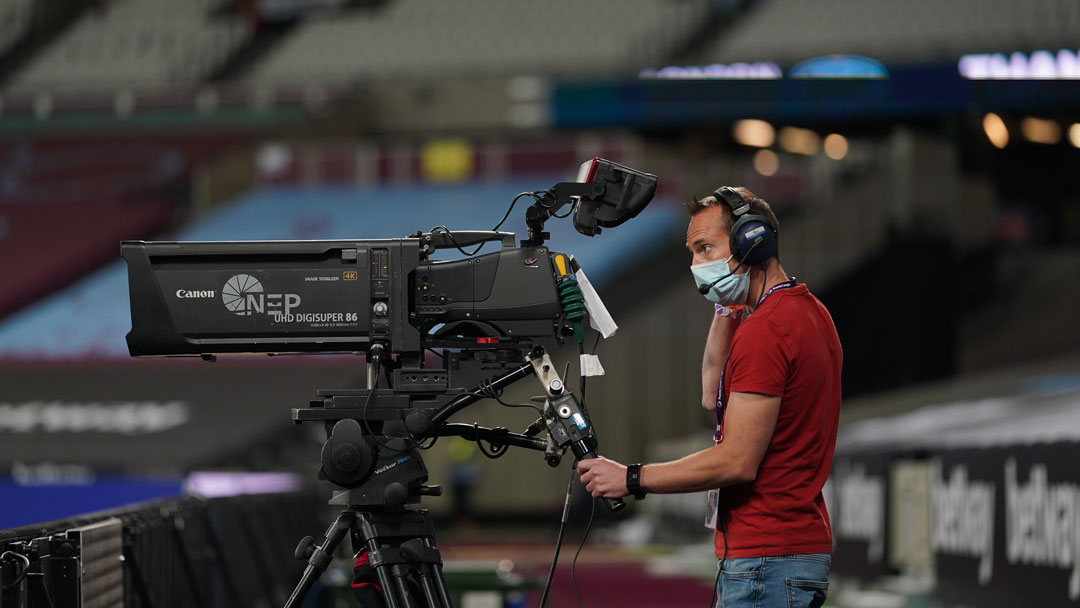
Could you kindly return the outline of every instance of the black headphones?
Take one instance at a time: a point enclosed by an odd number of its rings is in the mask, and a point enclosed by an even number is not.
[[[713,196],[727,205],[734,215],[735,222],[730,231],[730,251],[741,264],[752,265],[763,263],[775,253],[777,242],[777,230],[765,216],[750,213],[750,206],[734,188],[723,186],[713,191]]]

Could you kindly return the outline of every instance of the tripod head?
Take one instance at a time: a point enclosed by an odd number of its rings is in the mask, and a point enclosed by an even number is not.
[[[429,476],[418,451],[422,442],[442,436],[460,436],[468,439],[487,442],[494,453],[499,455],[512,446],[544,452],[546,463],[557,467],[568,447],[578,460],[596,457],[597,438],[586,409],[566,386],[543,347],[538,346],[531,349],[516,367],[505,361],[503,374],[483,381],[473,389],[441,389],[408,393],[395,389],[320,391],[320,399],[312,402],[311,407],[292,409],[292,417],[295,423],[319,421],[325,424],[328,436],[321,453],[320,477],[343,489],[331,502],[352,507],[381,507],[418,503],[421,496],[442,494],[438,486],[424,486]],[[522,433],[514,433],[505,428],[492,428],[448,422],[449,417],[481,399],[494,396],[505,387],[528,376],[535,376],[545,389],[546,397],[541,417]],[[429,370],[429,380],[412,378],[413,382],[452,386],[457,375],[479,362],[465,354],[446,351],[442,370]],[[490,369],[496,366],[500,355],[506,359],[505,351],[480,359],[480,366]],[[609,510],[616,511],[626,506],[621,500],[604,499]],[[548,431],[546,439],[536,437],[543,429]]]

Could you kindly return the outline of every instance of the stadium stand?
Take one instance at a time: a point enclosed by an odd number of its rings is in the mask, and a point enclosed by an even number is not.
[[[441,76],[573,73],[632,72],[665,56],[688,37],[695,26],[703,23],[709,8],[699,0],[626,0],[615,7],[604,0],[559,1],[539,3],[525,0],[443,2],[439,0],[400,0],[375,11],[363,11],[309,19],[255,68],[248,78],[261,83],[310,82],[316,83]]]
[[[0,55],[8,52],[24,37],[30,28],[33,12],[33,0],[7,0],[0,8]]]
[[[5,280],[0,286],[0,318],[116,259],[116,241],[125,238],[148,238],[168,228],[186,209],[188,173],[211,154],[217,154],[243,144],[243,136],[206,134],[182,135],[66,138],[6,141],[0,144],[0,257],[22,260],[5,271]],[[53,239],[65,242],[65,247],[39,248],[40,243]]]
[[[713,419],[699,409],[701,348],[713,311],[691,284],[683,242],[687,216],[671,199],[705,194],[721,183],[745,185],[772,203],[780,219],[784,267],[821,299],[832,315],[844,349],[844,401],[835,463],[825,493],[835,537],[830,606],[1064,605],[1080,598],[1080,332],[1066,321],[1080,309],[1080,291],[1066,279],[1080,269],[1080,207],[1068,165],[1080,159],[1080,98],[1069,82],[972,83],[960,55],[983,52],[1018,63],[1042,48],[1075,63],[1080,7],[1074,0],[909,0],[621,0],[0,0],[0,415],[0,528],[54,520],[0,533],[0,552],[115,517],[124,544],[125,606],[279,606],[298,574],[289,554],[300,535],[325,530],[324,496],[175,497],[196,490],[184,474],[211,468],[282,471],[308,481],[317,465],[319,429],[291,426],[287,409],[309,402],[316,389],[365,387],[361,358],[337,356],[130,360],[123,337],[130,327],[126,265],[116,257],[119,239],[207,240],[401,237],[443,223],[453,229],[488,229],[518,192],[551,186],[582,160],[597,155],[660,175],[660,191],[642,216],[595,239],[581,237],[567,221],[549,223],[551,248],[575,254],[621,327],[614,342],[587,342],[603,359],[607,377],[589,380],[588,404],[605,453],[626,462],[672,460],[712,444]],[[625,605],[694,605],[705,602],[715,572],[711,537],[701,534],[702,495],[654,495],[619,522],[599,516],[597,540],[678,546],[685,561],[661,563],[653,546],[645,575],[586,553],[577,575],[586,600]],[[466,550],[491,536],[498,559],[522,562],[492,521],[532,526],[561,505],[565,476],[530,455],[512,454],[476,473],[474,521],[459,517],[451,500],[425,502],[435,516],[457,519]],[[889,78],[867,83],[800,82],[794,65],[830,54],[867,55]],[[776,62],[780,78],[768,82],[690,81],[708,63]],[[459,419],[520,429],[520,414],[488,402]],[[771,143],[745,144],[728,132],[743,117],[769,122]],[[434,484],[455,479],[450,442],[441,442],[427,461]],[[784,144],[791,127],[814,132],[813,152]],[[559,572],[552,605],[571,605],[570,579]],[[916,598],[899,586],[896,576],[927,576]],[[843,154],[823,153],[818,138],[842,135]],[[118,504],[167,497],[163,502],[68,518]],[[521,200],[503,228],[524,235]],[[0,555],[0,597],[17,563]],[[993,138],[985,112],[994,112],[1008,141]],[[567,343],[552,358],[573,363],[577,345]],[[443,555],[459,565],[477,554],[450,549]],[[506,394],[524,402],[534,389],[522,383]],[[663,568],[685,580],[647,580]],[[649,78],[670,63],[673,79]],[[1029,132],[1028,123],[1044,125],[1053,136]]]
[[[251,35],[251,28],[238,16],[212,14],[224,3],[219,0],[204,0],[177,2],[166,0],[121,0],[90,11],[56,42],[47,48],[9,82],[11,89],[86,90],[114,89],[121,90],[146,90],[196,84],[218,66]]]
[[[1080,22],[1080,5],[1068,0],[1041,0],[1020,3],[1007,0],[964,0],[949,2],[918,0],[900,3],[883,0],[828,0],[821,2],[803,2],[799,0],[771,0],[757,3],[724,35],[719,37],[702,54],[704,62],[773,61],[790,64],[816,56],[837,53],[868,55],[884,61],[911,62],[934,60],[954,60],[963,53],[1023,51],[1039,49],[1075,48]]]

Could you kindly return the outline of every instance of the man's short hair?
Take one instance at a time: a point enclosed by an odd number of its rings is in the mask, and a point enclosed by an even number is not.
[[[773,257],[779,260],[779,221],[768,203],[746,188],[741,186],[732,188],[748,203],[750,209],[748,213],[764,216],[777,232],[777,242]],[[693,197],[686,201],[685,205],[691,217],[695,216],[709,207],[718,206],[722,208],[722,228],[729,233],[735,221],[734,215],[730,208],[722,201],[718,201],[712,194],[700,199]]]

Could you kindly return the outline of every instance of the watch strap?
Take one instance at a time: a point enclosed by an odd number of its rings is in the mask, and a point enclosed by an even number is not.
[[[627,465],[626,487],[629,493],[639,500],[643,499],[647,493],[640,487],[641,477],[641,470],[643,465],[639,463]]]

